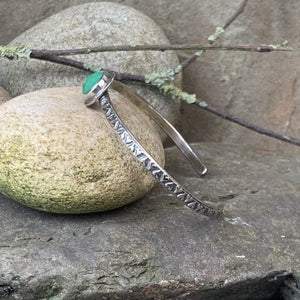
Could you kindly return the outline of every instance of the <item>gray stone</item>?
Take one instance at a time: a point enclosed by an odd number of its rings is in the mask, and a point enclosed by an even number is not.
[[[299,199],[300,165],[299,156],[269,156],[243,146],[213,144],[193,144],[194,148],[208,166],[209,171],[206,177],[199,179],[175,148],[167,149],[167,168],[178,180],[201,198],[225,201],[226,219],[209,219],[185,207],[158,185],[143,199],[127,206],[111,212],[76,216],[47,214],[32,210],[1,196],[0,205],[0,221],[1,225],[0,242],[1,268],[0,289],[3,299],[192,299],[234,299],[270,299],[277,293],[282,282],[292,272],[299,275],[300,267]]]
[[[148,17],[135,9],[119,4],[108,2],[96,2],[72,7],[62,11],[50,17],[31,28],[13,40],[9,45],[26,45],[34,49],[63,49],[82,48],[103,45],[154,44],[168,44],[169,42],[162,30]],[[36,60],[20,60],[16,61],[0,60],[0,84],[10,92],[13,97],[28,92],[49,87],[80,85],[85,80],[86,72],[60,65]],[[115,71],[144,75],[152,72],[165,71],[180,64],[176,54],[171,52],[138,51],[140,52],[110,52],[73,56],[73,58],[86,63]],[[180,104],[167,97],[162,95],[155,88],[142,87],[132,84],[133,88],[137,90],[150,102],[172,123],[176,122],[179,117]]]
[[[83,101],[91,95],[82,96],[81,87],[66,87],[40,90],[17,97],[0,106],[0,190],[13,199],[31,207],[44,211],[62,213],[78,213],[97,212],[117,208],[143,197],[153,186],[155,180],[132,155],[118,137],[107,121],[105,116],[100,107],[87,108]],[[146,149],[160,164],[164,165],[164,151],[160,137],[148,117],[144,114],[124,96],[111,89],[110,94],[116,109],[126,125]]]
[[[4,103],[11,99],[11,97],[7,91],[3,88],[0,85],[0,106],[3,102]]]

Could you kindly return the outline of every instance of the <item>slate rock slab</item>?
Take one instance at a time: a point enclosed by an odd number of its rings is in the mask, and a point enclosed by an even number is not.
[[[300,156],[270,156],[255,152],[247,147],[212,143],[208,144],[194,144],[193,147],[207,165],[209,172],[206,177],[199,179],[175,148],[166,149],[167,167],[177,179],[200,197],[225,202],[225,219],[212,219],[200,215],[185,207],[159,186],[155,187],[149,194],[139,201],[111,212],[76,216],[48,214],[29,209],[4,197],[0,201],[0,294],[3,299],[207,299],[269,299],[277,293],[283,280],[292,272],[299,275],[300,263],[299,201],[300,197]]]

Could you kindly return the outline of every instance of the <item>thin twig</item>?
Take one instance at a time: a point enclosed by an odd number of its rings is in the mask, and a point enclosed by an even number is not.
[[[73,67],[77,69],[86,71],[91,72],[99,71],[101,68],[96,69],[98,68],[95,66],[89,65],[80,61],[75,60],[68,58],[59,56],[45,55],[37,55],[33,53],[31,53],[30,58],[47,61],[68,66]],[[113,72],[116,74],[116,80],[123,81],[128,81],[145,82],[145,76],[118,72],[106,69],[106,71]]]
[[[285,136],[275,132],[258,126],[250,123],[239,118],[225,113],[218,110],[208,105],[201,105],[201,101],[197,100],[193,105],[201,108],[222,118],[235,123],[248,129],[264,135],[295,145],[300,147],[300,140],[296,138]],[[82,62],[67,58],[63,57],[56,56],[52,56],[48,55],[50,56],[31,57],[36,59],[50,61],[56,63],[65,65],[86,71],[91,71],[91,69]],[[145,77],[141,75],[137,75],[125,73],[116,72],[116,80],[123,81],[132,81],[145,82]]]
[[[249,0],[244,0],[241,4],[237,11],[227,20],[223,27],[224,30],[232,24],[239,15],[243,13],[246,6]]]
[[[239,15],[243,13],[245,8],[248,3],[249,0],[243,0],[243,1],[237,10],[225,23],[222,28],[224,30],[228,28],[237,18]],[[201,51],[203,52],[197,52],[187,59],[181,64],[182,69],[184,69],[197,59],[197,58],[205,52],[205,50]],[[215,42],[211,40],[208,43],[211,45]]]
[[[292,137],[285,136],[271,130],[266,129],[246,121],[234,116],[221,112],[215,108],[214,108],[209,105],[202,106],[204,105],[200,104],[204,102],[198,100],[192,105],[195,105],[207,111],[224,119],[228,120],[248,129],[263,135],[269,136],[269,137],[289,143],[298,146],[300,146],[300,139],[299,139]]]
[[[78,69],[86,71],[90,71],[91,70],[86,67],[85,67],[84,63],[79,61],[63,57],[58,56],[46,55],[41,55],[33,53],[31,53],[30,56],[30,58],[35,59],[52,62],[55,63],[72,67]]]
[[[101,46],[89,48],[70,49],[60,50],[47,50],[31,49],[31,55],[42,57],[43,56],[62,56],[71,55],[86,54],[102,52],[132,51],[159,51],[182,50],[200,50],[204,51],[208,50],[227,51],[249,51],[260,52],[283,51],[290,51],[293,49],[288,47],[279,45],[218,45],[189,44],[179,44],[169,45],[160,44],[156,45],[139,45],[131,46],[133,45]]]

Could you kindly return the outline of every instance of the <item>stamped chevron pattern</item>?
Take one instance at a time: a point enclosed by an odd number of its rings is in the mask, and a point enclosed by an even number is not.
[[[105,114],[107,119],[110,124],[114,129],[119,136],[122,141],[126,146],[133,154],[160,183],[163,186],[173,193],[177,198],[184,202],[186,206],[204,215],[209,216],[217,216],[222,214],[222,211],[214,207],[203,202],[195,197],[189,192],[185,189],[162,168],[156,162],[139,143],[134,137],[128,129],[123,123],[117,114],[113,106],[110,101],[108,93],[99,98],[100,105]]]

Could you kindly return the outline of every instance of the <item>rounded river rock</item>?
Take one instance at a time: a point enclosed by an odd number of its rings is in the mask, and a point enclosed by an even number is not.
[[[150,18],[133,8],[112,2],[97,2],[84,4],[71,7],[47,18],[23,33],[12,41],[9,45],[26,45],[33,49],[67,49],[111,45],[165,44],[169,44],[168,39],[158,25]],[[42,61],[22,59],[17,61],[5,60],[0,60],[0,84],[10,92],[13,97],[32,91],[49,87],[70,86],[80,85],[86,76],[86,72],[65,66]],[[177,55],[170,51],[163,52],[155,51],[136,51],[132,52],[105,52],[71,56],[70,58],[85,62],[87,64],[120,72],[144,75],[154,72],[164,71],[173,68],[179,64]],[[162,95],[154,88],[132,82],[132,87],[156,107],[172,124],[179,120],[180,110],[180,104],[167,97]],[[180,84],[180,77],[177,83]]]
[[[66,87],[40,90],[14,98],[0,106],[0,140],[0,191],[16,201],[33,208],[44,211],[62,213],[83,213],[110,210],[124,205],[142,197],[153,187],[155,180],[122,143],[107,121],[99,106],[91,108],[85,107],[84,102],[87,96],[82,96],[80,87]],[[164,152],[159,135],[153,126],[149,118],[144,114],[122,95],[111,89],[111,97],[121,118],[145,148],[160,164],[164,166]]]

